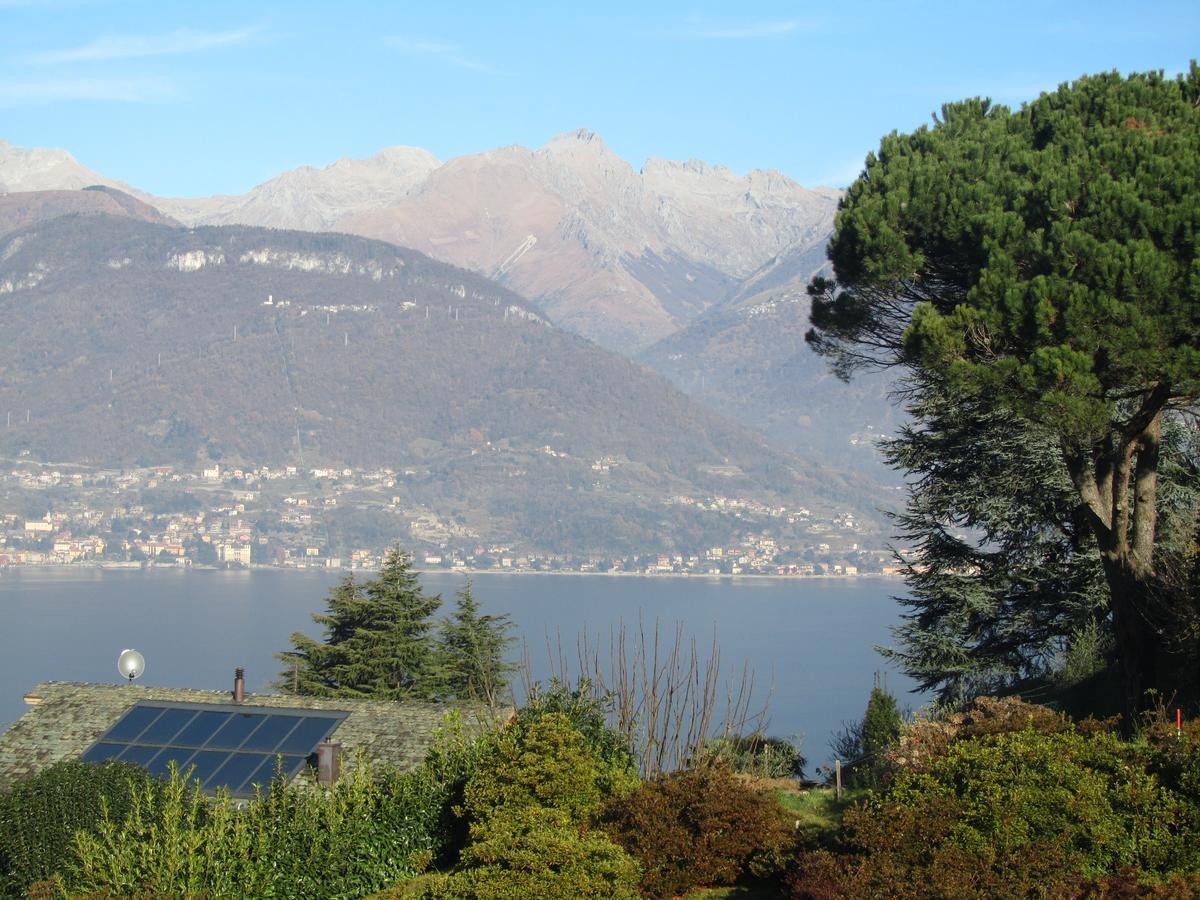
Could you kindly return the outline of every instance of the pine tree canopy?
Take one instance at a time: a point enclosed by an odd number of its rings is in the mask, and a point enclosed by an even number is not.
[[[505,661],[505,653],[512,640],[509,634],[511,623],[507,616],[482,615],[469,581],[457,597],[456,607],[451,617],[443,621],[441,638],[442,662],[447,674],[447,688],[451,696],[461,700],[472,701],[494,706],[509,695],[508,677],[517,667]]]
[[[324,628],[324,641],[317,641],[299,632],[292,634],[293,649],[276,655],[285,665],[276,686],[295,693],[326,697],[370,697],[382,699],[434,699],[442,697],[446,689],[441,652],[431,628],[441,597],[424,593],[409,556],[397,548],[390,549],[377,576],[360,584],[348,575],[329,593],[326,614],[313,614],[313,621]]]
[[[1045,480],[1050,495],[1065,487],[1072,515],[1096,546],[1107,587],[1107,604],[1122,670],[1126,713],[1146,705],[1148,688],[1197,695],[1196,668],[1181,663],[1169,640],[1180,624],[1181,596],[1161,579],[1158,530],[1160,457],[1164,423],[1174,411],[1194,410],[1200,389],[1200,70],[1194,62],[1186,74],[1172,80],[1159,73],[1093,75],[1045,94],[1015,111],[980,98],[946,105],[932,127],[886,136],[842,201],[829,251],[836,280],[814,279],[811,342],[843,376],[862,366],[901,365],[914,375],[916,396],[929,386],[1007,417],[1008,429],[1046,443]]]

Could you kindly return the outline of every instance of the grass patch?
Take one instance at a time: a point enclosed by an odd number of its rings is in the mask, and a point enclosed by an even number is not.
[[[841,801],[836,799],[835,790],[831,788],[816,788],[801,792],[776,790],[775,794],[782,807],[799,822],[799,828],[806,831],[829,832],[836,830],[840,825],[844,811],[854,804],[865,799],[870,792],[866,789],[845,789]]]

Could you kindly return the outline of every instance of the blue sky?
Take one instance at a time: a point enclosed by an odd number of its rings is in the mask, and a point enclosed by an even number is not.
[[[925,123],[942,102],[980,94],[1013,104],[1084,73],[1113,69],[1182,71],[1200,51],[1200,2],[893,2],[587,3],[242,3],[87,2],[83,0],[0,0],[0,136],[18,145],[64,147],[93,169],[161,195],[238,193],[296,164],[322,165],[401,143],[424,147],[442,159],[514,143],[538,147],[560,131],[589,127],[637,168],[647,156],[701,159],[735,169],[775,168],[807,185],[848,183],[881,135]]]

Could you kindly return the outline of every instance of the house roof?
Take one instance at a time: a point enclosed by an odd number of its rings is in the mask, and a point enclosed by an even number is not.
[[[232,702],[230,692],[71,682],[43,682],[25,696],[31,708],[0,737],[0,790],[60,760],[78,758],[133,705],[140,701],[161,701],[228,705]],[[443,704],[356,699],[325,699],[288,695],[246,694],[241,708],[337,710],[349,713],[332,737],[349,757],[361,750],[372,761],[410,770],[421,762],[432,743],[434,730],[451,708]],[[486,718],[482,712],[463,710],[467,727],[482,728]]]

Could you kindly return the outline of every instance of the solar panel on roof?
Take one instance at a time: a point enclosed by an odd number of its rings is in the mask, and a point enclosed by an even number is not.
[[[128,741],[134,739],[163,712],[162,708],[154,707],[145,707],[138,705],[129,710],[113,727],[106,736],[115,741]]]
[[[280,766],[287,777],[294,777],[320,742],[326,739],[347,716],[347,712],[328,710],[277,710],[273,708],[141,701],[133,707],[81,756],[84,761],[97,763],[113,759],[140,765],[156,776],[167,776],[172,762],[182,773],[191,768],[191,778],[200,781],[204,790],[226,789],[236,796],[252,795],[255,785],[267,786]]]
[[[210,747],[222,749],[237,749],[245,740],[262,722],[266,718],[264,715],[236,714],[230,716],[227,721],[213,736],[207,743]]]
[[[200,711],[196,716],[175,739],[180,745],[189,746],[193,745],[200,746],[213,735],[218,728],[228,720],[228,713],[208,711]]]
[[[166,709],[138,738],[139,743],[156,744],[168,744],[190,721],[196,715],[196,711],[191,709]]]

